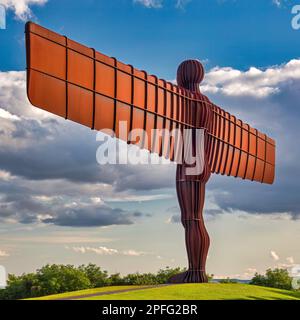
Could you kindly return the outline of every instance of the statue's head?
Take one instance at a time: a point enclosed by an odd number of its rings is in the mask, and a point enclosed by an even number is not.
[[[187,60],[182,62],[179,66],[177,70],[177,82],[179,86],[189,89],[193,91],[199,91],[199,86],[202,81],[204,77],[205,72],[203,66],[199,60]]]

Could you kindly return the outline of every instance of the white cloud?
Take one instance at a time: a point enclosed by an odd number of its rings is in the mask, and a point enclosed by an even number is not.
[[[175,7],[179,9],[184,9],[185,7],[191,0],[177,0]]]
[[[287,257],[286,260],[289,262],[287,263],[294,264],[294,259],[291,255],[291,257]]]
[[[72,247],[73,251],[81,253],[86,253],[86,248],[84,247],[73,247],[73,249]],[[65,248],[70,249],[68,247]]]
[[[256,272],[258,272],[258,270],[256,268],[252,267],[248,268],[242,273],[238,274],[236,274],[218,275],[214,275],[214,279],[228,279],[226,278],[234,279],[247,280],[252,279]]]
[[[9,255],[6,251],[2,250],[0,250],[0,258],[3,257],[8,257]]]
[[[132,250],[126,250],[122,252],[124,255],[129,256],[141,256],[146,254],[146,253],[142,251],[138,251],[134,250],[130,249]]]
[[[256,268],[250,267],[251,268],[247,268],[246,271],[248,273],[255,274],[253,273],[257,272],[257,269]]]
[[[66,246],[65,249],[70,249],[78,253],[80,253],[84,254],[90,252],[94,253],[98,255],[117,255],[134,256],[136,256],[134,257],[146,255],[148,253],[141,251],[137,251],[132,249],[120,251],[116,249],[104,247],[104,246],[95,247],[83,246],[76,246],[69,248],[71,247]]]
[[[96,205],[103,204],[104,203],[100,197],[91,197],[90,199],[92,203]]]
[[[118,250],[114,249],[101,246],[97,248],[93,248],[89,247],[86,249],[91,252],[93,252],[99,255],[111,255],[118,254]]]
[[[15,115],[13,115],[9,112],[1,108],[0,109],[0,118],[8,119],[13,120],[20,120],[20,118]]]
[[[4,7],[10,10],[14,11],[16,17],[21,20],[24,21],[31,17],[32,17],[32,12],[30,8],[31,5],[43,5],[48,1],[46,0],[0,0],[0,4],[4,5]]]
[[[118,254],[118,250],[109,248],[103,246],[97,247],[85,247],[81,246],[79,247],[72,247],[72,250],[76,252],[83,253],[91,252],[95,253],[99,255],[111,255]]]
[[[275,251],[270,251],[270,254],[272,258],[276,261],[280,260],[279,259],[279,257]]]
[[[35,119],[56,118],[54,116],[37,108],[33,108],[30,103],[27,97],[26,90],[26,71],[13,71],[1,72],[0,70],[0,117],[5,120],[19,120],[23,117]]]
[[[56,199],[54,198],[56,197],[52,197],[45,195],[39,195],[37,196],[33,196],[33,198],[39,201],[46,202],[50,202]]]
[[[288,2],[292,2],[289,0],[272,0],[272,2],[275,6],[279,8],[285,7],[290,3]]]
[[[201,91],[205,94],[222,94],[226,96],[248,96],[260,98],[264,98],[280,92],[280,84],[289,81],[300,79],[300,59],[292,59],[287,63],[282,65],[270,67],[265,70],[253,67],[246,71],[237,70],[230,67],[216,67],[209,71],[205,76],[204,82],[201,86]]]
[[[115,196],[112,198],[106,198],[106,201],[111,202],[139,202],[150,201],[161,200],[170,199],[174,198],[174,195],[170,194],[155,194],[151,195],[127,195]]]
[[[161,0],[133,0],[134,3],[140,4],[146,7],[147,8],[161,8],[163,4],[163,1]]]
[[[278,7],[282,6],[281,5],[281,0],[272,0],[273,4],[274,4]]]
[[[133,0],[133,3],[136,3],[141,5],[147,8],[153,8],[155,9],[162,8],[164,3],[163,2],[165,1],[161,0]],[[184,9],[185,7],[191,0],[174,0],[176,9]]]
[[[272,269],[276,268],[283,269],[289,270],[288,271],[292,276],[295,271],[296,270],[300,270],[300,265],[295,263],[294,258],[292,257],[288,257],[287,259],[286,257],[287,263],[276,263],[275,265],[268,267]]]
[[[0,180],[7,181],[9,181],[13,178],[9,172],[5,171],[0,169]]]

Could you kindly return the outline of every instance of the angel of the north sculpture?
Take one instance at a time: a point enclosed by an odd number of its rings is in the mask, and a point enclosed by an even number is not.
[[[200,282],[208,282],[205,267],[210,241],[203,219],[203,209],[205,197],[205,186],[212,173],[230,176],[270,184],[274,182],[275,166],[275,141],[217,106],[200,92],[199,85],[204,76],[203,65],[197,60],[187,60],[180,64],[177,73],[177,85],[166,81],[107,56],[29,21],[26,25],[27,77],[27,94],[32,105],[96,130],[110,129],[115,132],[115,137],[122,138],[120,131],[120,122],[126,121],[129,131],[133,129],[143,129],[147,137],[151,137],[151,131],[167,129],[190,130],[203,129],[202,150],[203,157],[202,170],[197,174],[187,174],[187,169],[190,165],[184,162],[176,162],[175,143],[170,143],[170,148],[165,148],[164,139],[170,139],[170,136],[161,139],[160,143],[153,145],[152,139],[141,139],[139,147],[156,153],[177,163],[176,188],[181,212],[181,220],[184,227],[188,262],[188,270],[171,278],[169,283]],[[195,138],[190,148],[195,149]]]

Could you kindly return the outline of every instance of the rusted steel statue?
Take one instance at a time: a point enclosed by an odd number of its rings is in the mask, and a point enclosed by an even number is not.
[[[177,194],[181,212],[181,220],[185,230],[185,234],[186,246],[189,264],[188,270],[182,274],[176,275],[168,281],[172,283],[195,282],[206,282],[208,281],[205,269],[206,262],[210,241],[208,233],[205,227],[203,216],[203,210],[205,198],[205,186],[211,174],[211,169],[208,162],[209,142],[206,138],[205,144],[204,157],[205,159],[202,173],[199,175],[186,175],[186,166],[183,164],[177,164],[176,183]],[[177,72],[177,81],[178,85],[194,93],[196,99],[203,100],[208,102],[208,99],[200,93],[199,86],[204,77],[204,69],[201,63],[196,60],[187,60],[180,65]],[[198,126],[205,129],[211,133],[213,114],[209,105],[205,103],[201,106],[194,105],[194,111],[191,115],[191,119],[197,117],[196,121]]]
[[[177,86],[171,83],[107,56],[33,23],[29,22],[26,26],[27,72],[27,92],[30,102],[37,107],[96,130],[113,129],[117,137],[177,162],[176,185],[181,212],[182,223],[184,227],[189,265],[187,272],[171,277],[170,283],[196,282],[207,282],[205,266],[210,240],[204,224],[203,213],[205,194],[205,186],[210,177],[211,173],[215,173],[270,184],[274,182],[275,168],[275,141],[214,104],[204,95],[200,93],[199,85],[204,78],[204,68],[198,60],[187,60],[179,66],[177,74]],[[164,129],[183,131],[187,129],[194,131],[198,129],[204,130],[203,155],[202,171],[198,174],[186,174],[188,165],[184,162],[178,162],[178,152],[173,137],[163,136],[154,142],[152,138],[153,128],[160,132]],[[134,129],[143,129],[146,134],[138,143],[121,134],[120,123],[126,121],[128,132]],[[193,139],[191,149],[198,148]]]

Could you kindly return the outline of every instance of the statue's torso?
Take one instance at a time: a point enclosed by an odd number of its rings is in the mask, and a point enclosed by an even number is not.
[[[208,163],[208,159],[209,141],[207,133],[211,131],[213,115],[210,102],[208,98],[204,95],[200,93],[195,93],[197,99],[201,101],[201,103],[195,102],[191,109],[193,114],[189,115],[189,120],[195,127],[200,129],[204,129],[204,160],[203,173],[196,175],[186,175],[186,169],[189,165],[182,164],[178,164],[176,177],[177,181],[196,181],[207,182],[210,176],[211,170]]]

